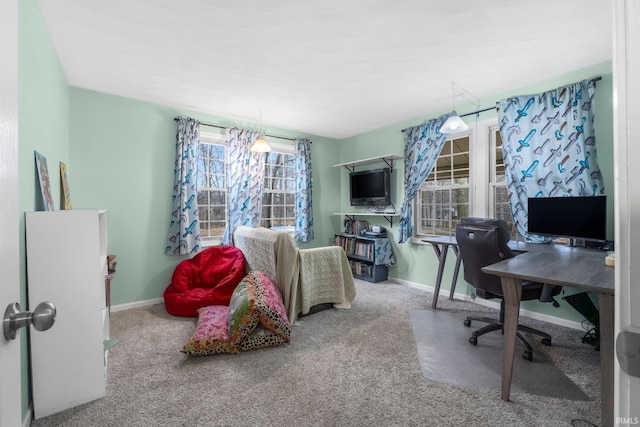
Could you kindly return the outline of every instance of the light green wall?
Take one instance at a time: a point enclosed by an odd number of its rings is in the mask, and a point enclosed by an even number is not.
[[[36,208],[37,181],[34,156],[35,149],[47,158],[52,194],[57,208],[60,206],[60,188],[59,161],[68,162],[69,154],[69,133],[68,86],[35,0],[20,0],[19,5],[18,41],[19,101],[18,109],[19,119],[19,212],[32,211]],[[27,328],[20,333],[22,348],[22,404],[23,418],[27,416],[30,397],[30,387],[28,373],[28,335],[31,331]],[[26,299],[26,263],[24,233],[24,215],[20,217],[20,273],[21,303],[23,307],[28,307]]]
[[[205,122],[227,126],[253,126],[251,124],[122,97],[70,87],[70,126],[71,156],[68,166],[73,208],[103,208],[108,210],[109,252],[117,255],[117,271],[112,284],[112,305],[159,298],[170,281],[174,267],[184,258],[164,254],[170,217],[175,151],[176,116],[187,115]],[[311,135],[303,135],[282,129],[267,128],[268,133],[286,137],[305,136],[312,140],[314,224],[316,239],[300,247],[326,246],[334,231],[329,212],[338,208],[339,200],[334,191],[339,182],[334,170],[327,166],[338,162],[337,141]]]
[[[614,212],[613,149],[612,70],[610,61],[549,80],[540,82],[480,100],[481,109],[488,108],[500,100],[510,96],[538,93],[566,84],[601,75],[603,80],[597,82],[594,105],[596,142],[599,163],[605,184],[608,208],[608,238],[613,239],[614,230],[613,225]],[[402,130],[439,116],[449,111],[441,111],[345,139],[340,143],[340,157],[342,162],[388,154],[403,155],[404,141]],[[398,261],[397,265],[389,270],[390,276],[411,282],[433,286],[435,279],[438,263],[437,259],[430,245],[397,244],[397,218],[394,219],[394,226],[390,229],[383,219],[363,216],[363,219],[386,226],[391,233]],[[556,309],[549,304],[541,304],[533,302],[523,302],[523,308],[579,322],[583,319],[578,313],[566,304],[561,303],[561,307]],[[402,203],[404,166],[401,160],[395,162],[392,180],[392,187],[395,191],[391,196],[398,211]],[[355,211],[349,205],[348,172],[344,169],[341,173],[341,210],[346,211]],[[442,290],[448,290],[453,276],[453,254],[443,275]],[[455,290],[469,295],[473,289],[466,283],[460,273]],[[467,104],[458,106],[456,110],[460,114],[475,112],[475,106]],[[496,116],[495,112],[490,111],[481,114],[478,120],[485,120]],[[577,292],[571,289],[566,289],[567,294]],[[465,120],[473,120],[473,115]]]

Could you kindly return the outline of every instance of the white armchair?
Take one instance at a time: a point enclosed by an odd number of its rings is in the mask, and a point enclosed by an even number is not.
[[[297,249],[291,235],[283,231],[277,231],[264,228],[252,228],[239,225],[232,234],[233,245],[239,248],[244,254],[248,270],[264,272],[277,286],[282,296],[290,323],[294,322],[299,313],[307,314],[314,305],[332,303],[339,308],[349,308],[356,294],[354,281],[348,261],[343,249],[337,246],[307,249]]]

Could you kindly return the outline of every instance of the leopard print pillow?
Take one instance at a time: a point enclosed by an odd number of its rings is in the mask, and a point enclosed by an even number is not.
[[[290,342],[290,327],[280,293],[275,285],[264,273],[252,271],[241,282],[232,296],[229,311],[229,344],[231,348],[237,348],[242,351],[272,346]]]

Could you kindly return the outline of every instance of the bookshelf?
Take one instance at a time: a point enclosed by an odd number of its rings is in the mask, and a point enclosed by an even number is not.
[[[354,277],[374,283],[386,280],[388,277],[388,266],[395,264],[395,260],[390,240],[386,237],[377,237],[344,233],[338,233],[334,235],[334,245],[342,247],[345,251]]]
[[[108,254],[107,210],[92,210],[74,209],[69,210],[26,212],[26,248],[29,297],[29,305],[33,306],[42,301],[51,301],[56,304],[58,315],[54,325],[47,333],[30,333],[34,415],[36,419],[103,397],[106,392],[106,381],[108,349],[115,341],[110,339],[109,314],[105,279],[108,274]],[[74,386],[65,386],[71,379]]]

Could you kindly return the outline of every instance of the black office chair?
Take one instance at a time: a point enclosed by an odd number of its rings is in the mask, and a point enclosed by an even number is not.
[[[485,317],[468,316],[463,325],[469,327],[472,321],[482,321],[490,324],[473,332],[468,342],[476,346],[478,337],[492,331],[499,330],[503,331],[504,315],[504,300],[500,277],[484,273],[481,268],[508,258],[515,256],[507,244],[510,238],[509,228],[505,220],[466,217],[460,220],[456,227],[456,238],[464,268],[464,279],[475,288],[477,296],[487,299],[499,298],[501,301],[500,316],[499,320]],[[522,291],[521,301],[538,299],[542,302],[552,302],[556,308],[559,304],[552,298],[562,290],[560,286],[524,281]],[[523,353],[523,358],[532,361],[532,348],[520,331],[536,334],[542,337],[542,344],[551,346],[551,336],[541,331],[522,325],[518,325],[517,336],[527,349]]]

